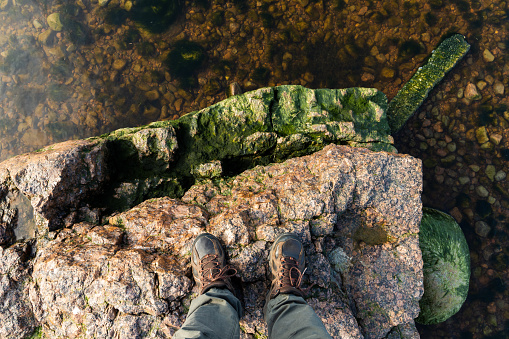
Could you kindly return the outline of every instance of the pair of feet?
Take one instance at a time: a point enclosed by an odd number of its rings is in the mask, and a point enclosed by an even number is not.
[[[300,287],[305,268],[305,254],[302,244],[296,235],[292,233],[283,233],[274,242],[271,248],[269,256],[269,267],[271,279],[271,287],[268,294],[267,301],[275,297],[281,293],[288,293],[303,296],[304,292]],[[202,233],[195,239],[192,250],[192,263],[193,275],[201,295],[212,287],[221,288],[228,288],[233,294],[233,289],[230,278],[237,273],[236,269],[226,264],[224,251],[218,239],[210,233]]]

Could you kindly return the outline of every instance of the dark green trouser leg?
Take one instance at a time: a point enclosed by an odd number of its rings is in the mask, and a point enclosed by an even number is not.
[[[281,294],[269,301],[264,310],[265,322],[266,320],[269,338],[283,339],[287,338],[300,339],[319,339],[332,338],[328,333],[320,318],[315,313],[311,306],[308,305],[302,297],[290,294]]]
[[[191,302],[191,306],[185,322],[181,328],[174,334],[173,339],[196,338],[206,338],[221,339],[240,338],[240,333],[239,320],[242,315],[241,302],[227,289],[212,288],[205,293],[199,296]]]

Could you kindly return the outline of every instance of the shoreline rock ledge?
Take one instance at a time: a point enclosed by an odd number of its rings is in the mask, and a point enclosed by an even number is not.
[[[266,333],[262,312],[267,286],[267,257],[270,246],[279,233],[294,231],[304,243],[308,260],[303,286],[314,284],[306,300],[316,311],[334,338],[419,338],[414,322],[419,313],[419,301],[423,294],[423,265],[418,236],[422,212],[421,196],[422,186],[421,161],[410,156],[350,146],[341,141],[319,137],[321,132],[338,123],[324,122],[327,110],[321,109],[318,119],[316,111],[302,109],[295,120],[315,116],[290,135],[277,130],[255,131],[234,138],[241,146],[227,149],[239,152],[229,160],[214,151],[214,142],[209,143],[208,157],[178,153],[192,141],[190,135],[199,135],[206,111],[193,112],[182,121],[114,132],[100,138],[57,144],[36,152],[10,159],[0,165],[0,338],[168,338],[182,325],[191,301],[196,295],[190,268],[190,249],[195,236],[205,231],[215,234],[225,246],[229,260],[240,271],[232,281],[245,310],[241,323],[242,338],[264,337]],[[281,95],[296,88],[279,88],[279,96],[264,89],[229,99],[228,104],[242,102],[243,110],[220,111],[217,105],[213,114],[238,118],[227,120],[236,124],[257,107],[276,107],[291,96]],[[194,180],[177,181],[170,167],[183,159],[186,165],[176,165],[179,171],[192,170]],[[271,152],[284,145],[292,156],[275,162]],[[228,166],[239,159],[246,160],[251,155],[253,166],[244,166],[233,172]],[[305,100],[291,101],[313,108],[313,90],[298,89],[306,93]],[[356,99],[349,96],[351,107],[372,108],[361,91],[353,92],[364,102],[360,107],[351,103]],[[376,109],[378,121],[386,126],[384,109]],[[128,160],[136,167],[120,171],[118,164]],[[124,204],[113,205],[108,194]],[[357,114],[363,114],[350,109],[348,119]],[[341,104],[337,96],[331,96],[333,102]],[[268,105],[258,105],[267,98]],[[355,123],[348,133],[355,133]],[[148,194],[157,188],[157,195]],[[255,162],[261,158],[272,161]]]
[[[98,225],[83,221],[63,229],[32,256],[34,241],[20,242],[0,251],[0,336],[4,339],[27,336],[37,329],[50,338],[167,338],[184,322],[186,309],[195,293],[190,275],[190,247],[195,236],[206,230],[219,237],[227,248],[230,261],[240,270],[235,282],[247,313],[241,321],[244,336],[266,333],[261,312],[266,292],[267,256],[271,243],[280,232],[295,231],[305,244],[308,260],[308,269],[305,284],[316,283],[307,299],[335,338],[418,338],[414,323],[419,311],[418,303],[423,293],[421,253],[419,249],[418,233],[421,216],[421,162],[409,156],[330,144],[314,154],[248,170],[231,179],[215,181],[208,179],[191,187],[180,200],[165,197],[148,200],[133,208],[111,217],[108,224]]]

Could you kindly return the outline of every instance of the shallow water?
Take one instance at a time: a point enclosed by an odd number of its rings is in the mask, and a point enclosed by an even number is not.
[[[461,311],[443,324],[418,327],[423,338],[505,338],[509,332],[509,302],[507,286],[509,186],[505,175],[509,170],[509,118],[508,103],[509,65],[507,53],[509,46],[508,2],[450,0],[412,1],[308,0],[292,1],[252,0],[214,1],[127,0],[93,1],[0,0],[0,160],[56,142],[101,134],[121,127],[140,125],[156,120],[171,119],[225,99],[229,83],[238,82],[244,91],[268,85],[299,84],[313,88],[375,87],[392,98],[445,36],[457,32],[465,35],[472,48],[465,58],[445,77],[402,131],[395,136],[397,149],[423,160],[424,183],[423,204],[449,212],[459,221],[471,248],[472,274],[470,296]],[[471,93],[471,82],[481,97],[478,101],[466,99]],[[55,13],[59,14],[61,28],[55,20]]]

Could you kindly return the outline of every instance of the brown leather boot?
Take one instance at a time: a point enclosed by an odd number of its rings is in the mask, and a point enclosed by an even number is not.
[[[295,234],[291,233],[284,233],[279,236],[272,245],[269,257],[269,263],[270,273],[272,281],[270,290],[267,296],[267,302],[281,293],[289,293],[304,297],[305,292],[299,287],[302,281],[302,277],[305,271],[305,254],[303,246],[301,242]]]
[[[194,241],[192,249],[192,265],[193,275],[201,295],[212,287],[221,288],[227,288],[233,293],[234,291],[230,281],[230,277],[236,274],[237,270],[232,267],[225,264],[225,254],[219,240],[211,234],[207,233],[202,233]]]

